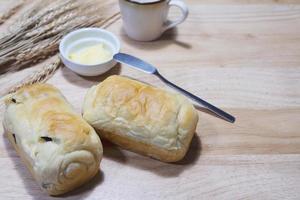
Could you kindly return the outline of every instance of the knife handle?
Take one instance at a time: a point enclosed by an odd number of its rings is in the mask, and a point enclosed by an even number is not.
[[[171,82],[164,77],[157,71],[156,70],[153,74],[155,75],[161,80],[171,87],[175,89],[193,100],[206,108],[218,116],[227,121],[233,123],[235,122],[235,117],[216,107],[204,100],[183,89],[176,85]]]

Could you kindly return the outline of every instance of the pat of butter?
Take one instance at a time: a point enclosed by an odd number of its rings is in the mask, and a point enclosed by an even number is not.
[[[97,64],[110,60],[112,57],[112,53],[108,48],[107,49],[103,43],[100,43],[98,44],[83,48],[77,51],[70,54],[69,55],[69,59],[75,62],[82,64],[86,64],[90,65]]]

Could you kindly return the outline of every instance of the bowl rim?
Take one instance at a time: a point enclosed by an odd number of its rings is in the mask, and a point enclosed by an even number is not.
[[[67,39],[74,35],[75,35],[81,32],[92,31],[101,32],[111,36],[116,43],[116,53],[119,53],[121,48],[120,41],[117,36],[113,33],[102,28],[93,27],[90,27],[86,28],[82,28],[72,31],[67,34],[63,36],[59,44],[59,52],[62,58],[67,60],[69,62],[76,65],[92,67],[98,67],[99,65],[103,65],[107,64],[113,60],[113,57],[110,59],[106,61],[97,63],[98,64],[84,64],[73,61],[70,59],[68,57],[64,51],[62,49]],[[68,67],[70,66],[65,65]]]

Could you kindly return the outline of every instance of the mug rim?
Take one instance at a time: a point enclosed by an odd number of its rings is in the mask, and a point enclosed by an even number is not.
[[[170,1],[168,0],[156,0],[158,1],[144,3],[138,2],[134,0],[123,0],[128,2],[131,3],[141,5],[151,5],[161,3],[166,1]]]

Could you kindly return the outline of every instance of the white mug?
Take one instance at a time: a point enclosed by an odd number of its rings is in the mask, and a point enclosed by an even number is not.
[[[188,14],[188,9],[185,3],[181,0],[119,0],[119,3],[125,31],[129,37],[135,40],[142,41],[151,41],[156,39],[162,35],[165,31],[174,27],[183,22],[187,18]],[[171,21],[167,20],[168,13],[171,6],[175,6],[181,9],[182,15],[180,18],[175,21]]]

